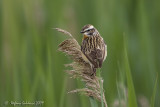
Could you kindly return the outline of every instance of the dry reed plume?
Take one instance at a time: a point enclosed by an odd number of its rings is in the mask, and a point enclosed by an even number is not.
[[[102,87],[103,89],[103,79],[100,77],[99,77],[92,75],[91,77],[92,72],[93,72],[89,64],[87,63],[83,60],[81,55],[82,55],[81,51],[80,46],[74,37],[68,32],[64,30],[59,28],[55,28],[56,30],[65,34],[69,36],[70,36],[70,38],[66,40],[59,44],[59,48],[58,50],[63,52],[70,57],[73,61],[71,64],[67,64],[64,66],[69,67],[73,68],[70,70],[66,70],[67,73],[71,75],[72,78],[80,78],[85,84],[85,88],[79,89],[74,90],[69,92],[70,93],[80,93],[90,97],[92,97],[96,99],[101,102],[101,94],[102,96],[105,107],[107,107],[107,104],[104,93],[104,89],[103,91],[103,95],[101,92],[101,88]],[[100,87],[100,81],[102,85],[102,86]]]

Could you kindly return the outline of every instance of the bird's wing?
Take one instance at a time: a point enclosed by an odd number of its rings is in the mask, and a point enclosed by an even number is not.
[[[95,48],[93,49],[89,52],[83,52],[84,54],[90,62],[94,67],[94,68],[98,68],[102,67],[103,60],[105,52],[104,53],[104,49],[97,49]]]

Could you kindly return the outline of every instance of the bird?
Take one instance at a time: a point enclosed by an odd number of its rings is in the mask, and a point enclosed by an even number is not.
[[[82,57],[85,62],[90,64],[91,67],[93,72],[92,71],[92,75],[95,74],[96,74],[96,70],[97,68],[101,68],[103,63],[105,60],[107,56],[107,46],[104,40],[98,31],[93,25],[89,24],[85,25],[82,29],[80,33],[84,34],[83,35],[82,41],[81,48]]]

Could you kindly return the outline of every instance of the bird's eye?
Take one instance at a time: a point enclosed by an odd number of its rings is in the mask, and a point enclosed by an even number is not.
[[[88,29],[87,32],[91,30],[92,29]]]

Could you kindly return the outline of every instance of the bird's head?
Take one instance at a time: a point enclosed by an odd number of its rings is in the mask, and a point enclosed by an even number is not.
[[[92,36],[93,36],[97,33],[95,32],[99,32],[95,29],[97,28],[94,28],[94,26],[90,24],[86,24],[88,25],[85,25],[82,29],[80,33],[81,33],[87,37]]]

